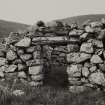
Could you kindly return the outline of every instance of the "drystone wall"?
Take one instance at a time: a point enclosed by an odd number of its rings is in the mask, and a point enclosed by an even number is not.
[[[80,28],[75,24],[70,26],[66,25],[57,25],[56,23],[52,23],[48,25],[38,26],[33,29],[35,30],[28,31],[24,33],[18,34],[20,33],[11,33],[0,46],[0,79],[3,80],[13,79],[26,80],[32,86],[39,86],[43,85],[43,83],[45,72],[43,69],[46,65],[48,67],[52,64],[61,65],[65,65],[67,68],[66,72],[68,75],[68,85],[69,89],[73,91],[74,88],[81,90],[83,90],[87,87],[94,88],[99,88],[104,89],[105,85],[105,41],[104,43],[105,35],[105,19],[100,20],[102,21],[89,22],[85,23],[82,28]]]

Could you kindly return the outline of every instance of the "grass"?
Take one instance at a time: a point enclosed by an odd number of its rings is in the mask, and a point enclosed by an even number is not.
[[[21,82],[17,81],[17,82],[12,89],[12,91],[18,89],[22,90],[26,93],[24,95],[20,96],[16,96],[10,93],[12,92],[7,88],[2,90],[0,90],[0,105],[105,105],[105,93],[100,91],[90,90],[84,91],[86,92],[76,93],[72,93],[67,90],[68,89],[62,88],[58,88],[57,86],[57,88],[46,86],[41,87],[39,88],[31,87],[26,84],[22,84]],[[5,83],[4,82],[0,83],[3,84],[5,87],[9,82]],[[8,85],[8,87],[10,87],[9,84]]]
[[[66,88],[63,86],[67,84],[65,84],[67,80],[66,81],[67,76],[65,72],[66,67],[61,67],[61,69],[55,68],[54,64],[51,68],[50,72],[45,74],[50,74],[45,76],[47,77],[45,83],[47,85],[38,88],[32,87],[31,87],[25,83],[24,84],[20,81],[18,81],[14,82],[13,79],[9,79],[5,81],[1,81],[0,83],[1,87],[0,92],[0,105],[105,105],[105,92],[93,90],[90,90],[90,89],[80,93],[73,93],[69,92],[67,88]],[[20,96],[16,96],[13,94],[11,93],[15,90],[20,90],[24,91],[24,95]],[[56,69],[53,69],[54,68]]]

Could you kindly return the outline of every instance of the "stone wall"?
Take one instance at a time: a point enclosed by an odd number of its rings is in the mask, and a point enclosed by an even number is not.
[[[68,85],[70,90],[74,89],[75,87],[78,89],[82,89],[82,91],[85,87],[98,88],[104,89],[105,85],[105,45],[104,41],[105,37],[105,19],[100,20],[102,21],[84,23],[82,28],[80,28],[75,24],[70,26],[64,25],[59,25],[55,23],[53,23],[41,26],[35,26],[33,30],[28,31],[24,33],[11,33],[8,38],[5,38],[4,44],[0,44],[0,76],[1,80],[12,79],[26,80],[32,86],[39,86],[43,85],[43,83],[45,72],[43,69],[46,65],[48,67],[52,64],[61,65],[65,65],[67,68],[66,72],[68,75],[68,80],[69,84]]]

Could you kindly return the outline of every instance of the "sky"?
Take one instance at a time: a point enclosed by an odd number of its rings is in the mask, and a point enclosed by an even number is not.
[[[11,21],[19,22],[27,24],[33,24],[39,20],[42,20],[46,22],[49,21],[57,19],[60,19],[68,17],[80,15],[93,14],[105,14],[105,0],[0,0],[0,19]]]

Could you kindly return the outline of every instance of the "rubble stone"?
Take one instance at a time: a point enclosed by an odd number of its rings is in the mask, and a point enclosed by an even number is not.
[[[73,77],[71,76],[76,77],[80,77],[81,75],[81,69],[82,69],[79,65],[71,64],[73,65],[69,65],[67,68],[67,72],[68,76]]]
[[[41,59],[37,59],[33,60],[30,60],[26,61],[26,65],[29,66],[33,66],[41,64],[43,64],[43,60]]]
[[[8,65],[5,65],[0,67],[0,71],[3,72],[7,71]]]
[[[100,85],[105,86],[105,78],[103,73],[99,71],[98,72],[92,73],[89,78],[89,79],[93,84],[97,84]]]
[[[68,44],[67,47],[68,51],[71,52],[78,52],[79,50],[79,45],[77,44]]]
[[[0,78],[3,78],[4,76],[4,74],[1,70],[0,72]]]
[[[89,53],[93,53],[94,50],[93,49],[92,43],[83,43],[81,46],[80,51],[83,52]]]
[[[17,53],[19,56],[24,54],[24,50],[23,49],[19,49],[18,48]]]
[[[90,61],[92,62],[90,63],[96,64],[103,63],[103,60],[97,55],[93,55]]]
[[[7,60],[4,58],[0,57],[0,66],[2,66],[6,64]]]
[[[26,65],[22,64],[18,64],[18,71],[21,71],[26,69]]]
[[[41,73],[42,73],[43,65],[38,65],[30,67],[29,68],[29,74],[33,75],[37,75]]]
[[[17,66],[15,65],[11,65],[6,69],[8,70],[4,72],[10,73],[8,72],[14,72],[17,68]]]
[[[36,51],[34,52],[33,53],[33,58],[36,59],[40,59],[41,58],[40,51]]]
[[[93,28],[89,27],[91,26],[86,26],[85,29],[86,32],[89,33],[93,33],[94,32]]]
[[[31,43],[31,39],[26,37],[27,38],[25,38],[21,40],[17,43],[14,45],[17,47],[29,47]]]
[[[96,71],[97,69],[97,67],[95,66],[91,66],[93,67],[90,67],[89,71],[92,72]]]
[[[27,78],[26,73],[23,71],[19,72],[18,73],[18,78],[25,78],[23,79]]]
[[[33,46],[26,49],[27,54],[28,53],[33,53],[35,51],[36,47],[37,46]]]
[[[7,60],[12,61],[16,59],[17,57],[16,53],[12,50],[9,50],[6,55]]]
[[[89,73],[89,72],[88,68],[84,67],[82,69],[82,75],[86,77],[88,77]]]
[[[85,61],[91,58],[91,54],[81,53],[70,53],[68,54],[67,55],[67,61],[70,63],[80,63]]]
[[[99,64],[99,69],[104,72],[105,70],[105,63],[101,64]]]
[[[26,61],[31,59],[32,57],[32,55],[30,54],[23,54],[25,55],[21,55],[20,57],[22,60],[22,61],[26,62]]]
[[[39,81],[43,80],[43,74],[41,75],[42,74],[38,75],[32,75],[31,78],[33,81]]]

